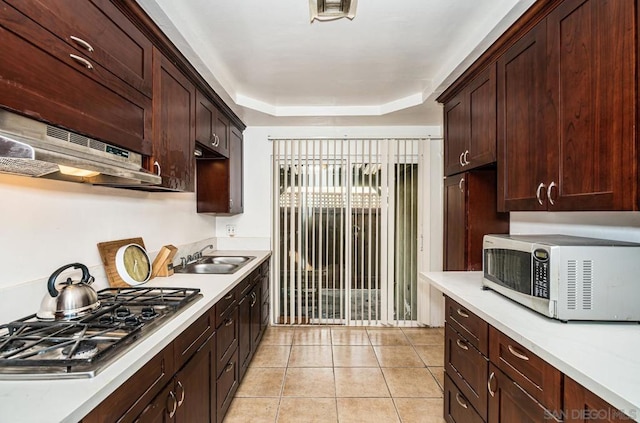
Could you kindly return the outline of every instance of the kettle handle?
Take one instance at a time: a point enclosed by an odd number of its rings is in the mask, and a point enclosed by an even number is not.
[[[72,267],[76,269],[82,269],[82,278],[80,283],[87,283],[92,276],[89,273],[88,268],[84,265],[80,263],[71,263],[73,264],[68,264],[59,268],[49,277],[47,286],[49,293],[52,297],[56,297],[59,294],[55,287],[55,282],[58,276],[65,270]]]

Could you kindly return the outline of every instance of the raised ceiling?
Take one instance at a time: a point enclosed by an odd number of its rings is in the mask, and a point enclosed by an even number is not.
[[[434,100],[485,48],[532,4],[532,0],[359,0],[355,20],[342,19],[326,22],[310,22],[308,0],[137,0],[220,95],[248,125],[441,125],[442,109]]]

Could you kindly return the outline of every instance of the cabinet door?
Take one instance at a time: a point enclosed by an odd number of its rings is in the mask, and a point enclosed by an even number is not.
[[[635,69],[636,51],[635,2],[631,0],[606,1],[594,0],[566,0],[547,17],[548,83],[553,107],[547,137],[551,149],[547,157],[549,165],[547,184],[554,184],[549,193],[549,210],[632,210],[637,207],[636,185],[637,179],[635,169],[637,165],[634,130],[636,115],[636,90]]]
[[[204,94],[200,91],[196,92],[196,141],[198,142],[221,157],[228,157],[229,153],[229,119],[221,113],[213,102]]]
[[[612,423],[629,422],[633,421],[629,416],[613,407],[605,401],[570,378],[565,376],[564,395],[564,421],[568,423]],[[629,410],[634,418],[640,417],[637,410]]]
[[[215,133],[217,137],[217,142],[216,151],[224,157],[228,157],[230,153],[230,121],[222,112],[218,111],[216,115],[215,126]]]
[[[498,118],[498,209],[502,211],[521,210],[539,210],[546,209],[546,203],[542,197],[539,202],[535,194],[545,195],[547,157],[543,110],[544,98],[543,86],[545,71],[545,36],[546,24],[543,20],[519,40],[498,59],[497,67]]]
[[[491,363],[489,368],[490,374],[487,388],[489,392],[489,410],[488,423],[511,423],[515,422],[524,423],[559,422],[555,413],[546,409],[541,405],[519,386],[492,364]]]
[[[216,360],[213,352],[214,346],[208,339],[185,366],[176,374],[174,387],[178,405],[176,413],[176,421],[181,423],[198,422],[204,422],[209,421],[211,412],[211,406],[210,379],[215,373],[212,369]]]
[[[483,423],[484,421],[452,381],[447,374],[445,374],[444,389],[444,418],[449,423]]]
[[[240,380],[243,377],[249,364],[251,356],[251,299],[249,295],[245,295],[240,301],[238,305],[239,317],[238,358],[240,365]]]
[[[262,304],[261,283],[261,279],[258,279],[257,283],[254,287],[249,295],[250,299],[251,315],[250,323],[251,341],[251,358],[256,350],[260,341],[261,335],[262,312],[261,308]]]
[[[444,134],[445,138],[444,149],[445,156],[444,171],[445,175],[449,176],[460,172],[463,168],[463,157],[469,143],[469,122],[468,105],[465,99],[466,91],[462,91],[444,105]]]
[[[496,162],[496,136],[497,114],[496,91],[496,67],[493,63],[475,79],[472,81],[467,89],[468,93],[469,111],[469,140],[468,153],[462,157],[465,164],[465,169],[469,169]]]
[[[158,395],[143,411],[136,419],[134,423],[167,423],[175,421],[175,413],[177,409],[177,399],[173,391],[174,387],[174,383],[169,383]]]
[[[509,233],[509,217],[507,213],[498,213],[496,195],[496,173],[494,169],[474,170],[445,179],[445,245],[444,270],[482,270],[482,249],[483,235],[491,233]]]
[[[444,205],[445,209],[444,218],[444,271],[466,270],[466,259],[465,254],[466,240],[466,214],[466,195],[465,178],[466,174],[459,174],[445,179],[444,186]]]
[[[162,187],[177,191],[194,191],[194,174],[195,118],[195,87],[159,50],[154,49],[153,59],[154,63],[154,115],[153,119],[154,131],[153,154],[152,164],[156,171],[162,178]]]

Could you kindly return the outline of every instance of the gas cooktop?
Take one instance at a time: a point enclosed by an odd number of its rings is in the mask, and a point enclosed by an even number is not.
[[[174,288],[132,287],[128,288],[108,288],[98,292],[101,308],[82,318],[71,320],[45,321],[40,320],[34,315],[0,326],[0,379],[50,379],[92,377],[121,354],[131,348],[137,340],[147,336],[199,297],[200,289]]]

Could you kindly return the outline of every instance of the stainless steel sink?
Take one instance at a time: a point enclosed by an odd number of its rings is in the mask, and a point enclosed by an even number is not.
[[[245,265],[255,257],[247,256],[206,256],[184,266],[181,265],[174,267],[174,272],[179,273],[210,274],[232,274]]]
[[[251,260],[254,257],[242,256],[208,256],[202,258],[197,262],[204,263],[209,263],[232,264],[237,264],[235,265],[243,264]]]

